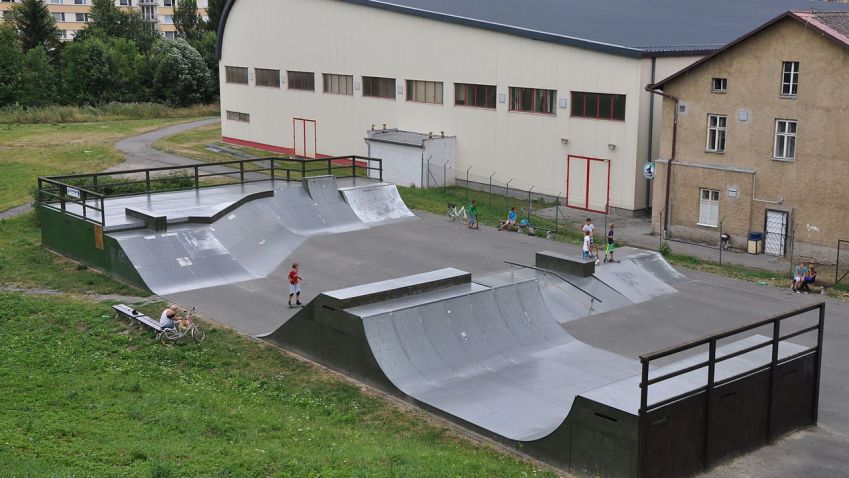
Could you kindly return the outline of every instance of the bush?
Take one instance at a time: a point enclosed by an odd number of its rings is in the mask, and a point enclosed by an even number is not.
[[[661,255],[665,257],[669,257],[672,253],[672,251],[668,243],[668,242],[663,241],[665,242],[662,242],[658,250],[658,251]]]
[[[210,82],[210,74],[207,66],[199,52],[184,40],[180,39],[160,39],[155,42],[149,54],[150,66],[153,72],[153,91],[157,99],[174,106],[185,106],[201,102],[206,98]]]

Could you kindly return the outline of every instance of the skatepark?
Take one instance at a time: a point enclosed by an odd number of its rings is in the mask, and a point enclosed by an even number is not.
[[[580,476],[689,476],[772,441],[781,435],[817,421],[824,309],[817,302],[754,294],[698,280],[674,270],[656,253],[627,248],[616,251],[620,263],[597,265],[582,260],[574,247],[545,239],[485,228],[473,231],[438,216],[408,210],[394,185],[356,173],[344,176],[328,162],[327,173],[291,180],[240,180],[236,184],[110,197],[97,189],[68,184],[68,178],[46,178],[43,188],[52,199],[43,202],[43,242],[51,249],[101,269],[177,303],[195,307],[214,320],[339,371],[356,380],[406,400],[477,433]],[[305,308],[287,309],[287,270],[294,261],[301,263]]]

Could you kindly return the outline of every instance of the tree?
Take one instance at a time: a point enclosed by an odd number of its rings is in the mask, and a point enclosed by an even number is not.
[[[149,59],[153,74],[153,90],[161,101],[176,106],[186,106],[201,102],[205,97],[209,87],[210,77],[209,71],[200,53],[183,39],[158,39],[154,44],[149,53]]]
[[[194,42],[199,41],[203,32],[206,28],[205,22],[198,12],[196,0],[180,0],[175,8],[173,18],[176,29],[180,36],[190,42]]]
[[[26,53],[23,64],[22,83],[18,100],[20,104],[31,107],[37,107],[49,105],[54,102],[56,93],[56,74],[46,50],[41,45],[31,49]]]
[[[55,22],[43,0],[22,0],[22,2],[14,7],[12,11],[13,22],[18,32],[19,39],[22,47],[25,52],[38,46],[42,46],[48,49],[56,48],[58,41],[58,33]]]
[[[115,4],[113,0],[93,0],[90,12],[90,20],[85,30],[87,34],[96,35],[104,37],[126,37],[126,33],[123,29],[123,13]]]
[[[209,69],[210,75],[209,87],[204,101],[210,102],[214,101],[219,95],[219,81],[218,60],[216,54],[216,44],[217,34],[213,32],[207,31],[201,37],[199,41],[194,42],[190,42],[191,46],[195,48],[200,54]]]
[[[19,44],[16,33],[13,29],[5,25],[0,25],[0,107],[17,103],[21,85],[24,57]]]
[[[82,41],[75,41],[63,48],[62,57],[64,66],[62,73],[62,95],[67,103],[79,105],[94,105],[103,102],[113,87],[113,72],[115,68],[115,63],[108,46],[105,41],[98,38],[90,37]]]
[[[213,32],[217,32],[222,15],[226,0],[208,0],[207,14],[209,19],[207,22],[207,29]]]

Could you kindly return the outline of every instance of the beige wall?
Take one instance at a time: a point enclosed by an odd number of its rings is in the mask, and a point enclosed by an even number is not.
[[[648,118],[648,95],[644,90],[648,60],[612,55],[339,2],[324,0],[284,0],[280,1],[240,0],[231,11],[224,36],[221,69],[222,130],[223,136],[291,149],[293,116],[317,120],[318,153],[333,155],[366,153],[364,134],[373,124],[420,132],[441,131],[457,138],[457,172],[472,167],[472,180],[486,181],[493,171],[501,181],[514,177],[511,187],[562,196],[566,191],[566,158],[568,154],[605,159],[611,161],[611,206],[628,210],[641,209],[646,205],[641,165],[648,159],[648,129],[638,126]],[[625,122],[570,118],[570,109],[556,108],[556,115],[509,112],[507,103],[497,103],[496,111],[454,106],[454,82],[497,85],[497,94],[508,96],[508,87],[531,87],[557,90],[559,99],[571,100],[570,91],[623,94],[627,97]],[[321,73],[351,74],[358,83],[363,75],[395,78],[399,86],[407,79],[441,81],[444,89],[444,105],[432,105],[408,102],[402,92],[392,100],[363,98],[361,89],[350,96],[322,94]],[[307,92],[250,86],[226,84],[224,66],[277,69],[316,72],[316,92]],[[226,110],[251,113],[250,125],[226,120]],[[592,176],[593,191],[607,191],[606,177]],[[660,67],[680,60],[658,59]]]
[[[849,135],[845,134],[849,108],[849,50],[833,43],[792,19],[784,19],[666,85],[664,90],[686,104],[686,113],[679,115],[675,161],[709,166],[715,169],[672,166],[671,217],[673,234],[694,239],[717,236],[711,229],[697,225],[699,188],[711,188],[726,192],[731,186],[738,186],[738,199],[732,200],[723,193],[720,200],[720,217],[726,216],[725,228],[733,235],[744,236],[749,231],[763,231],[765,209],[789,211],[796,228],[796,252],[823,260],[834,260],[833,248],[838,238],[849,239],[849,223],[844,209],[849,200],[845,170],[849,154]],[[773,159],[775,119],[792,119],[798,121],[795,159],[790,161]],[[710,113],[728,115],[725,153],[706,153],[707,117]],[[800,61],[800,73],[797,98],[788,98],[780,96],[782,61]],[[670,158],[674,102],[665,99],[661,157]],[[659,214],[664,205],[665,166],[660,164],[654,201],[654,223],[657,228]],[[728,78],[727,94],[710,93],[712,77]],[[722,172],[722,168],[750,169],[754,173]],[[737,117],[740,110],[748,111],[749,119],[743,122]]]

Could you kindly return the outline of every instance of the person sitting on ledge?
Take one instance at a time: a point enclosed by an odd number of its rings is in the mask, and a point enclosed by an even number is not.
[[[508,213],[507,220],[503,222],[499,230],[513,230],[518,227],[516,226],[517,217],[516,208],[512,207]]]

